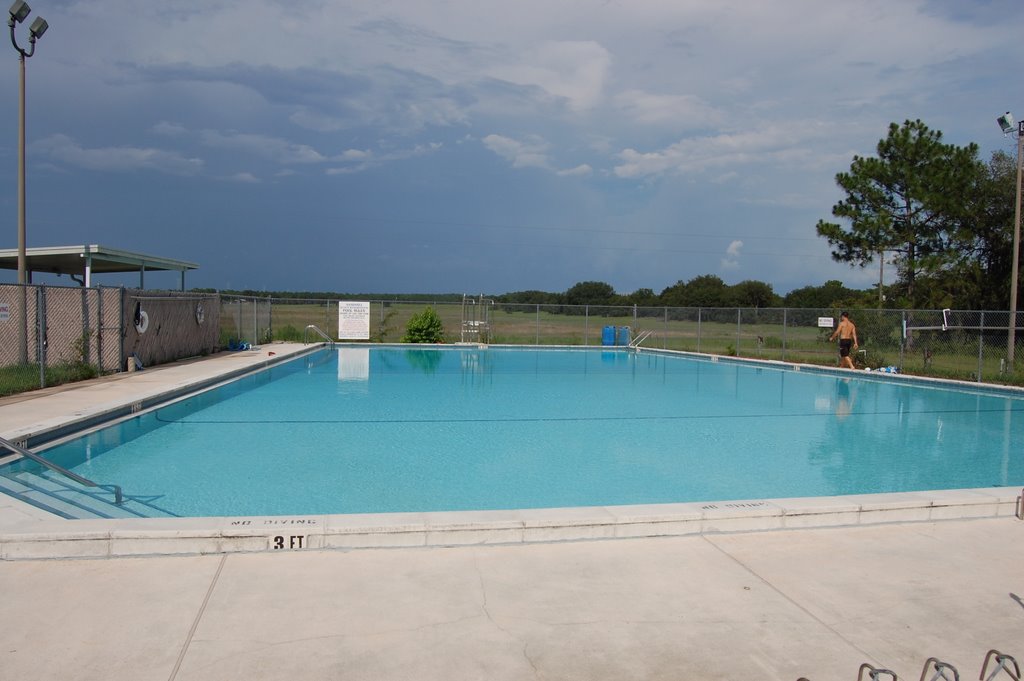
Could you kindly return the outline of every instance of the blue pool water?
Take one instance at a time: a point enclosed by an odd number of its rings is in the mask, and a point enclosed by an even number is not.
[[[815,372],[659,354],[601,350],[341,348],[321,351],[47,450],[46,457],[92,480],[122,485],[125,493],[182,516],[310,514],[555,507],[770,498],[1017,485],[1024,483],[1024,398],[1006,393],[945,389],[850,373]]]

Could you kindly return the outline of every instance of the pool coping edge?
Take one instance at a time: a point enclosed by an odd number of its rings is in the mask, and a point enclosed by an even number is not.
[[[298,550],[339,550],[537,543],[841,527],[978,518],[1021,518],[1024,490],[1015,486],[990,488],[804,498],[693,503],[484,511],[252,517],[154,518],[99,520],[46,520],[0,530],[0,561],[20,560],[211,554],[250,552],[292,552]]]

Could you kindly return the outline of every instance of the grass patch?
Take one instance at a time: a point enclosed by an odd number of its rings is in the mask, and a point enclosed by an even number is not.
[[[0,368],[0,397],[25,392],[41,388],[39,365],[11,365]],[[45,373],[45,386],[59,385],[94,378],[101,374],[95,365],[82,362],[62,362],[46,368]]]

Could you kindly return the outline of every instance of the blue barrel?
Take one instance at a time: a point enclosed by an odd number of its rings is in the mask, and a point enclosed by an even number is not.
[[[604,326],[602,332],[602,346],[614,346],[616,343],[616,328],[613,326]]]
[[[631,330],[629,326],[618,327],[617,344],[621,346],[628,346],[631,341]]]

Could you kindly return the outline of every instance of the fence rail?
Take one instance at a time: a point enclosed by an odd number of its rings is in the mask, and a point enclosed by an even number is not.
[[[338,301],[75,287],[0,285],[0,396],[125,369],[125,359],[133,354],[148,365],[240,346],[242,342],[254,347],[281,340],[302,342],[305,328],[311,324],[338,338]],[[835,366],[837,349],[828,339],[833,327],[819,325],[821,318],[839,319],[838,309],[628,307],[487,303],[486,318],[474,309],[477,338],[493,344],[600,346],[604,327],[630,327],[632,338],[644,337],[644,347]],[[1024,313],[1018,313],[1014,362],[1009,361],[1007,344],[1010,317],[1007,311],[875,310],[852,310],[861,347],[855,358],[859,367],[895,367],[901,372],[974,381],[1024,385]],[[410,318],[431,305],[443,322],[447,342],[460,342],[464,307],[460,302],[371,301],[370,341],[400,343]],[[146,312],[146,324],[139,323],[141,312]]]

